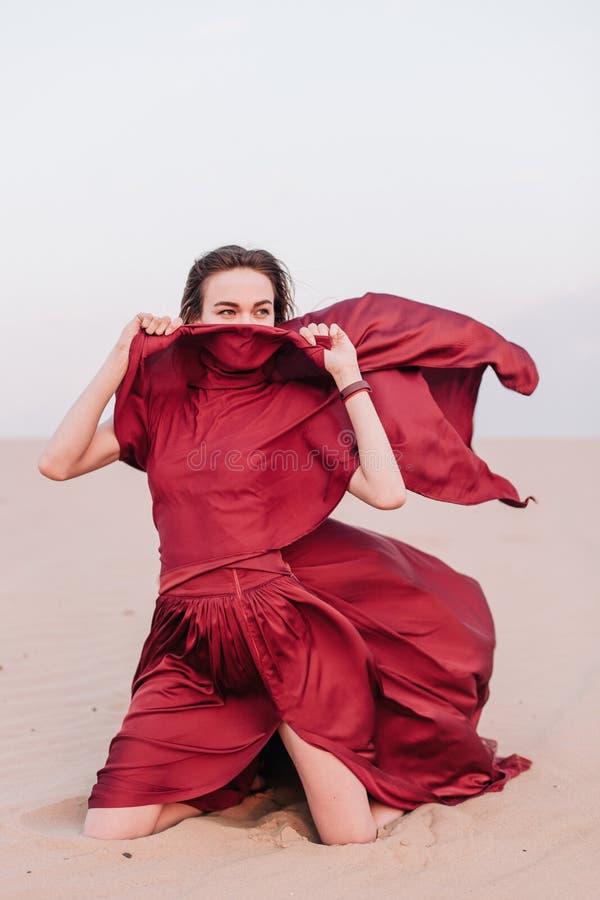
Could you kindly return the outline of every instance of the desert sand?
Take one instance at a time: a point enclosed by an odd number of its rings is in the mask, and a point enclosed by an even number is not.
[[[337,518],[388,533],[436,555],[480,581],[495,617],[497,644],[491,694],[478,728],[480,735],[496,739],[500,756],[516,752],[533,760],[533,768],[507,783],[503,791],[470,799],[454,807],[428,803],[402,816],[392,829],[370,844],[328,846],[318,843],[305,799],[264,791],[221,813],[189,819],[159,834],[134,840],[101,841],[81,836],[87,796],[128,705],[130,682],[152,614],[158,580],[157,540],[145,476],[120,462],[69,482],[53,483],[39,474],[35,465],[43,441],[5,441],[1,444],[3,533],[1,670],[1,896],[9,898],[329,898],[482,898],[486,900],[596,897],[600,880],[600,758],[599,571],[600,439],[481,439],[473,443],[492,469],[511,479],[523,497],[533,493],[539,501],[519,510],[495,501],[470,508],[430,501],[411,493],[402,510],[376,511],[347,494],[334,514]]]

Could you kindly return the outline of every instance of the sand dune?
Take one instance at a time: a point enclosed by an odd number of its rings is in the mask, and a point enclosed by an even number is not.
[[[320,845],[299,785],[254,794],[236,808],[192,819],[151,837],[125,841],[99,841],[81,836],[87,796],[128,705],[130,683],[157,594],[157,546],[145,476],[119,463],[71,482],[53,483],[38,474],[35,463],[42,441],[4,441],[0,448],[4,476],[1,500],[4,540],[0,677],[3,718],[0,770],[2,806],[0,810],[2,897],[60,897],[360,898],[524,898],[595,897],[600,876],[599,699],[600,537],[598,526],[600,439],[501,439],[474,442],[492,469],[512,479],[522,496],[534,494],[539,502],[522,511],[496,502],[468,508],[425,500],[412,494],[402,510],[376,511],[347,495],[335,517],[394,535],[436,555],[480,580],[494,613],[498,642],[490,695],[478,732],[497,741],[500,755],[516,752],[533,759],[533,767],[507,784],[504,791],[473,798],[453,808],[430,803],[404,815],[370,845]]]

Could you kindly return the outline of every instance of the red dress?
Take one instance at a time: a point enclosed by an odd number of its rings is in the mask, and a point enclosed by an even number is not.
[[[296,330],[309,321],[338,322],[356,345],[360,367],[374,388],[372,396],[409,489],[452,502],[475,503],[495,497],[515,506],[525,506],[509,481],[491,472],[470,447],[473,411],[482,374],[488,363],[508,387],[531,394],[538,375],[527,352],[469,317],[390,295],[369,294],[287,322],[282,326],[186,325],[167,337],[138,334],[131,345],[129,367],[116,395],[114,422],[123,461],[147,472],[160,544],[160,584],[151,625],[133,678],[131,703],[88,799],[88,807],[116,807],[182,801],[208,811],[238,804],[248,792],[264,749],[282,747],[275,732],[284,720],[305,740],[334,754],[354,772],[374,798],[405,810],[426,802],[458,803],[470,796],[503,788],[506,780],[530,767],[531,761],[515,754],[498,759],[495,741],[478,736],[476,726],[489,693],[495,637],[489,606],[477,581],[397,539],[330,519],[359,461],[350,419],[322,359],[330,337],[318,336],[316,346],[308,345]]]

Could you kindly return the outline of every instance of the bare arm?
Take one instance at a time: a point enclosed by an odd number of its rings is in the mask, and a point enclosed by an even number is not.
[[[127,369],[130,345],[136,333],[143,327],[147,333],[169,333],[181,324],[181,319],[172,320],[168,317],[159,318],[147,313],[139,313],[127,324],[98,372],[72,405],[54,433],[45,446],[38,460],[38,468],[41,474],[53,480],[67,480],[102,467],[119,459],[120,449],[114,430],[112,417],[99,425],[100,416],[123,378]]]
[[[368,392],[362,391],[351,396],[344,402],[357,439],[360,464],[352,476],[348,485],[348,491],[378,509],[395,509],[403,506],[407,498],[406,487],[386,433]],[[350,370],[343,376],[335,379],[339,390],[363,377],[358,367],[354,373]]]
[[[350,479],[348,491],[374,507],[382,509],[394,509],[405,505],[407,493],[405,485],[386,433],[368,392],[362,391],[351,396],[344,402],[356,436],[360,464]],[[309,342],[316,343],[310,335],[319,334],[329,334],[332,339],[332,350],[325,350],[325,365],[334,379],[339,390],[362,378],[356,355],[356,351],[347,335],[335,324],[331,324],[331,333],[324,323],[311,323],[299,330]]]

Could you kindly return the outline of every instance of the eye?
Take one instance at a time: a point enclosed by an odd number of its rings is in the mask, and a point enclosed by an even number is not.
[[[235,310],[231,309],[223,309],[218,313],[221,317],[226,313],[231,313],[235,316]],[[266,308],[262,308],[258,310],[257,309],[257,313],[268,316],[270,311]]]

